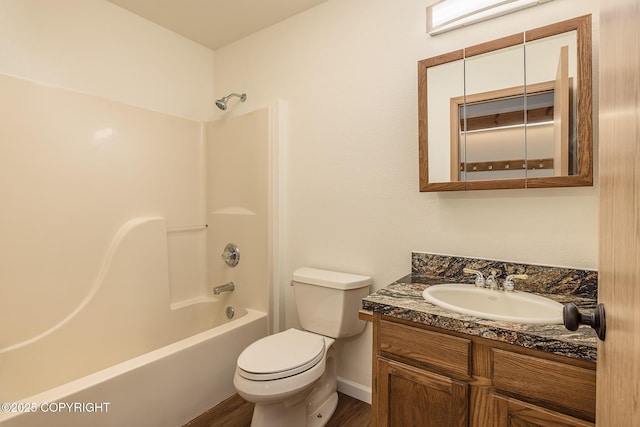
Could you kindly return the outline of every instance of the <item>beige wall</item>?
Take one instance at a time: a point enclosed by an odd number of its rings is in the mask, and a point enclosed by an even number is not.
[[[118,101],[131,105],[195,120],[203,120],[212,115],[214,52],[103,0],[0,0],[0,73]]]
[[[435,37],[425,34],[425,10],[428,0],[331,0],[322,5],[216,51],[215,71],[216,87],[220,92],[247,91],[250,101],[236,108],[237,114],[280,98],[288,101],[287,145],[283,147],[286,163],[279,169],[284,183],[283,208],[287,217],[281,256],[287,260],[279,286],[287,295],[287,327],[298,324],[288,283],[292,270],[304,265],[372,275],[377,289],[410,272],[410,251],[423,251],[582,268],[597,268],[597,187],[569,189],[513,190],[460,193],[419,193],[418,186],[417,111],[417,60],[583,14],[594,13],[594,54],[597,50],[597,1],[573,0],[557,1]],[[370,329],[363,336],[341,345],[340,376],[368,387],[370,379]]]

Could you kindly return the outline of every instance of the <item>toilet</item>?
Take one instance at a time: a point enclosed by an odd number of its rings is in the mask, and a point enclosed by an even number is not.
[[[360,334],[367,324],[358,318],[362,298],[368,295],[371,277],[305,267],[294,271],[292,282],[299,319],[303,330],[291,329],[263,338],[249,345],[238,357],[234,380],[234,385],[239,395],[246,400],[255,403],[251,427],[320,427],[326,424],[335,410],[338,398],[336,390],[337,382],[336,350],[333,346],[334,340]]]

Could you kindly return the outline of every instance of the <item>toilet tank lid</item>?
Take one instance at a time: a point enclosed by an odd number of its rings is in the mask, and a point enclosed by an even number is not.
[[[368,276],[332,271],[308,267],[303,267],[293,271],[293,282],[322,286],[345,290],[356,289],[366,287],[372,284],[372,279]]]

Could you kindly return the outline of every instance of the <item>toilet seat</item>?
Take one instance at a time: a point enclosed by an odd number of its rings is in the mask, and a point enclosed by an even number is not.
[[[237,362],[237,371],[240,376],[247,379],[257,381],[267,381],[280,379],[296,375],[309,369],[318,364],[325,355],[325,341],[324,337],[308,332],[293,329],[262,338],[249,346],[239,355]]]

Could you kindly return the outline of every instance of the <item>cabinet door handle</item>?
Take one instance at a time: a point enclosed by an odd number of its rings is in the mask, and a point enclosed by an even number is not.
[[[564,304],[563,311],[563,322],[565,327],[569,330],[573,331],[577,330],[580,324],[588,325],[595,330],[599,339],[603,341],[605,340],[606,330],[606,321],[604,305],[602,303],[598,304],[595,310],[590,313],[580,313],[576,305],[572,303]]]

